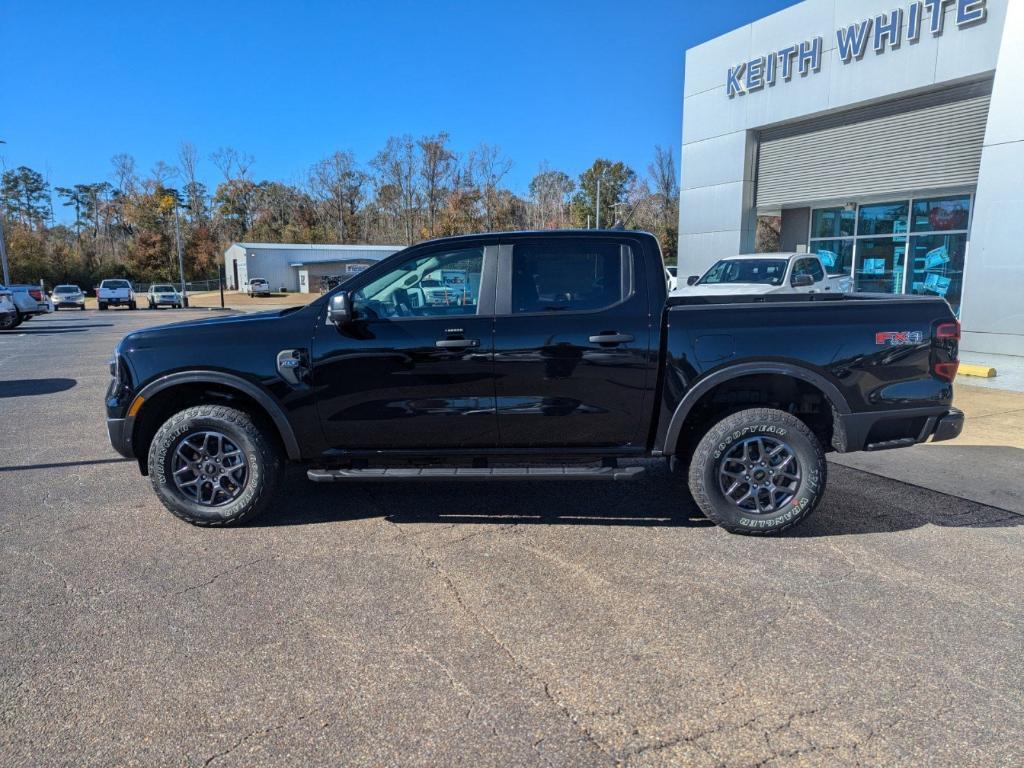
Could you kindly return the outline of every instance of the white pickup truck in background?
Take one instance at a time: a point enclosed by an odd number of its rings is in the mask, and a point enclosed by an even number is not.
[[[702,276],[692,275],[687,280],[687,284],[676,289],[671,295],[684,296],[700,296],[827,292],[848,293],[852,291],[852,280],[848,274],[829,275],[818,255],[803,253],[742,255],[719,260]]]
[[[131,311],[137,308],[135,292],[130,282],[126,279],[105,279],[100,284],[96,292],[98,306],[99,310],[105,310],[112,306],[127,306]]]

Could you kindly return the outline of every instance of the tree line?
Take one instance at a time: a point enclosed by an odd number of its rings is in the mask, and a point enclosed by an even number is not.
[[[513,163],[498,147],[483,144],[463,154],[452,149],[447,132],[416,139],[410,136],[391,137],[367,163],[360,163],[351,151],[337,151],[314,164],[297,184],[254,177],[254,157],[231,147],[219,148],[207,157],[220,176],[212,191],[200,178],[200,152],[188,141],[179,146],[175,164],[159,161],[146,173],[140,172],[132,155],[113,156],[108,180],[52,187],[41,173],[23,166],[2,173],[0,204],[13,282],[76,283],[91,287],[106,277],[126,277],[139,281],[175,280],[179,277],[177,243],[180,238],[187,279],[215,279],[224,249],[233,242],[357,243],[406,245],[435,237],[484,231],[606,226],[628,217],[628,227],[655,232],[669,261],[675,261],[679,192],[673,152],[657,146],[645,173],[639,174],[622,162],[599,158],[576,178],[542,164],[523,196],[508,188],[506,180]]]

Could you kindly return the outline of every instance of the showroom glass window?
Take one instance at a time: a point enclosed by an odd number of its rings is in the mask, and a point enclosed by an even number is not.
[[[968,193],[940,197],[903,200],[812,210],[809,252],[818,254],[830,274],[853,274],[855,291],[936,295],[947,298],[955,312],[959,313],[970,217],[971,197]]]
[[[825,209],[815,209],[812,214],[810,252],[818,255],[829,275],[848,275],[852,274],[855,227],[856,223],[856,210],[852,208],[837,207]]]

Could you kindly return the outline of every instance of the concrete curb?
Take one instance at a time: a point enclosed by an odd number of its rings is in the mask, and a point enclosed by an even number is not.
[[[961,363],[958,369],[958,376],[965,376],[987,378],[992,378],[996,377],[997,373],[996,369],[991,367],[980,365]]]

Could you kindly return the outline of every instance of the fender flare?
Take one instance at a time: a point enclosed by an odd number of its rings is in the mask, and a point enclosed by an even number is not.
[[[663,455],[671,455],[675,453],[675,446],[690,411],[703,396],[715,387],[732,380],[750,375],[767,374],[788,376],[813,385],[822,391],[836,414],[846,415],[852,412],[842,392],[835,385],[820,374],[798,365],[789,363],[752,363],[736,364],[719,370],[697,381],[686,393],[674,412],[664,439],[663,448]]]
[[[141,397],[147,400],[161,391],[180,385],[198,383],[219,384],[235,389],[252,398],[269,415],[282,440],[289,460],[301,460],[301,453],[295,433],[286,415],[277,403],[264,391],[250,382],[238,376],[218,371],[182,371],[161,377],[149,383],[138,392],[135,397]]]

